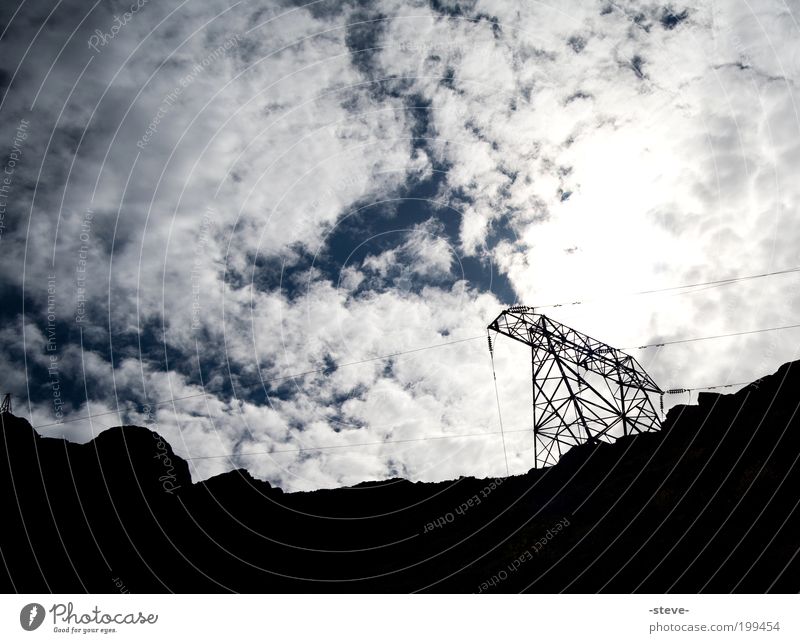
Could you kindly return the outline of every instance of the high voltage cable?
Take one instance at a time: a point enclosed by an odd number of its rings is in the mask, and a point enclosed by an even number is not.
[[[278,449],[270,451],[256,451],[240,453],[231,453],[203,456],[183,457],[187,461],[228,458],[291,453],[298,453],[312,451],[321,451],[362,447],[422,442],[428,441],[480,437],[487,437],[515,433],[532,432],[531,427],[521,429],[501,430],[449,435],[427,436],[413,438],[332,445],[304,447],[299,447],[288,449]],[[664,394],[670,394],[731,387],[749,384],[753,382],[742,382],[719,385],[678,389],[671,389]]]
[[[487,334],[488,344],[492,368],[492,372],[498,412],[498,416],[503,449],[504,457],[507,473],[510,476],[507,454],[500,404],[499,393],[493,355],[493,349],[491,336]]]
[[[464,434],[442,435],[403,439],[378,441],[358,443],[312,447],[303,447],[270,451],[263,451],[249,452],[237,454],[224,454],[205,456],[188,457],[183,459],[188,460],[216,459],[219,458],[287,453],[297,453],[307,451],[315,451],[368,446],[375,446],[389,444],[411,443],[432,440],[441,440],[487,436],[501,435],[502,431],[489,431]],[[505,433],[518,433],[528,431],[532,431],[530,427],[525,429],[505,430]]]
[[[661,288],[638,291],[616,295],[608,295],[602,299],[624,298],[624,297],[654,294],[662,292],[668,292],[703,286],[717,286],[730,284],[773,276],[800,272],[800,267],[793,268],[750,275],[741,276],[722,279]],[[571,302],[564,302],[534,306],[532,308],[551,308],[577,305],[581,305],[588,302],[580,301],[573,301]],[[698,291],[688,291],[684,294],[690,294]],[[600,301],[600,299],[596,299],[591,301]]]
[[[395,352],[388,354],[346,363],[334,365],[329,367],[324,367],[288,375],[262,379],[262,383],[270,383],[323,372],[330,373],[344,367],[352,366],[385,359],[389,359],[396,356],[404,355],[449,345],[471,341],[485,337],[483,335],[476,336],[448,341],[418,348]]]
[[[741,331],[709,336],[667,341],[639,346],[622,348],[618,350],[642,349],[656,347],[700,341],[745,335],[796,328],[800,328],[800,324],[789,325],[748,331]]]
[[[503,439],[504,455],[506,455],[506,467],[508,476],[508,463],[505,448],[504,434],[530,432],[532,428],[528,427],[521,429],[503,430],[501,421],[501,427],[499,431],[478,432],[474,433],[432,436],[394,440],[390,440],[312,447],[301,447],[289,449],[281,449],[270,451],[260,451],[232,454],[224,454],[205,456],[185,457],[184,461],[240,457],[289,453],[297,453],[309,451],[319,451],[345,448],[421,442],[431,440],[441,440],[491,436],[500,435]],[[667,390],[665,394],[685,393],[694,391],[727,388],[751,384],[752,382],[733,383],[709,386],[675,389]]]
[[[420,442],[432,440],[442,440],[501,435],[507,471],[508,463],[504,434],[532,431],[530,428],[503,431],[501,418],[500,431],[483,432],[464,434],[430,436],[415,438],[312,447],[305,447],[233,454],[187,457],[187,461],[196,460],[241,457],[287,453],[299,453],[305,451],[318,451],[357,447]],[[261,379],[264,384],[292,379],[318,373],[332,373],[341,368],[382,360],[450,345],[481,339],[483,334],[387,354],[283,376]],[[800,272],[800,267],[783,270],[656,289],[645,290],[629,293],[619,297],[644,295],[703,287],[712,287],[772,276]],[[761,333],[787,329],[800,328],[800,324],[788,325],[755,330],[734,332],[709,336],[672,340],[633,347],[622,348],[621,350],[641,349]],[[32,428],[37,429],[114,414],[122,414],[126,409],[119,409],[112,411],[89,415],[37,426]],[[714,386],[668,389],[664,394],[675,394],[694,391],[733,387],[748,384],[748,381]],[[196,394],[149,403],[150,406],[158,406],[182,400],[209,395],[209,392]],[[580,305],[586,302],[577,301],[535,306],[531,308],[552,308],[573,305]],[[687,294],[698,291],[686,290]],[[137,406],[148,406],[147,402]]]
[[[114,414],[120,414],[122,410],[118,408],[117,410],[77,417],[67,420],[34,426],[32,428],[36,429],[59,425],[65,423],[94,418]],[[208,393],[199,393],[177,398],[172,398],[168,400],[158,401],[150,403],[142,403],[140,404],[130,403],[134,406],[158,406],[173,403],[173,402],[212,394]]]
[[[302,447],[287,449],[279,449],[268,451],[258,451],[239,453],[231,453],[202,456],[184,457],[186,461],[229,458],[276,454],[297,453],[312,451],[321,451],[393,444],[415,443],[429,441],[479,437],[487,437],[499,435],[503,438],[504,455],[507,463],[504,434],[528,432],[533,430],[529,427],[521,429],[501,429],[497,431],[484,431],[472,433],[431,436],[426,436],[415,438],[376,441],[333,445]],[[673,394],[686,393],[694,391],[728,388],[752,384],[752,382],[740,382],[699,387],[672,389],[667,390],[663,394]],[[207,394],[198,394],[175,399],[185,399]],[[174,400],[168,400],[161,402],[153,403],[153,405],[169,403]],[[93,417],[110,414],[104,413]]]
[[[345,367],[387,359],[397,356],[428,350],[433,348],[471,341],[483,338],[483,334],[474,336],[364,359],[283,376],[262,379],[262,383],[271,383],[323,372],[329,373]],[[800,267],[711,281],[634,292],[619,296],[630,296],[643,295],[684,289],[701,286],[720,285],[784,274],[800,272]],[[698,338],[670,341],[620,349],[625,350],[639,349],[725,337],[750,334],[798,327],[799,325],[787,326]],[[90,419],[121,412],[117,410],[35,426],[34,429],[43,428],[86,419]],[[549,308],[584,304],[580,301],[533,306],[532,308]],[[173,401],[206,395],[206,392],[194,395],[151,403],[152,406],[172,403]]]
[[[800,272],[800,267],[793,268],[750,275],[726,278],[727,279],[716,280],[671,287],[639,291],[632,294],[637,295],[650,294],[694,287],[713,285],[718,285],[738,282],[778,275]]]
[[[675,388],[666,390],[663,394],[669,395],[689,392],[696,391],[717,389],[726,388],[751,384],[752,382],[740,382],[736,383],[733,383],[701,387],[683,388]]]
[[[332,372],[341,368],[413,353],[449,345],[482,339],[486,336],[484,334],[408,350],[341,364],[263,380],[264,383],[289,379],[320,372]],[[800,324],[789,325],[755,330],[735,332],[717,335],[668,341],[632,347],[621,348],[621,350],[641,349],[722,338],[796,328],[800,328]],[[122,410],[117,410],[93,414],[35,426],[34,429],[44,428],[82,420],[114,414],[121,414]],[[211,394],[206,392],[149,403],[144,403],[134,406],[159,406],[177,401]]]
[[[262,383],[268,383],[301,377],[306,375],[324,372],[330,373],[342,368],[390,358],[397,356],[409,354],[444,346],[471,341],[484,337],[484,334],[471,337],[448,341],[431,345],[364,359],[306,371],[288,375],[262,379]],[[101,413],[88,415],[66,420],[44,424],[33,427],[35,429],[59,425],[65,423],[120,413],[120,409]],[[198,393],[193,395],[148,403],[144,403],[134,406],[155,406],[167,404],[177,401],[212,394],[206,393]]]
[[[351,362],[306,371],[288,375],[265,379],[261,380],[265,383],[285,380],[322,372],[333,372],[341,368],[390,358],[397,356],[428,350],[433,348],[482,339],[486,335],[478,335],[470,337],[388,354]],[[717,335],[673,340],[650,344],[622,348],[618,350],[642,349],[684,343],[729,337],[796,328],[800,328],[800,324],[793,324],[784,326],[746,331],[740,331]]]

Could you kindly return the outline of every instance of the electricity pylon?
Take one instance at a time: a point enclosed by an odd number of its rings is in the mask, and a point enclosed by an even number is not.
[[[632,356],[538,313],[528,306],[513,306],[500,314],[487,328],[531,347],[533,405],[534,467],[548,466],[556,463],[563,453],[573,446],[587,442],[612,441],[619,437],[661,429],[661,419],[653,401],[664,393]]]

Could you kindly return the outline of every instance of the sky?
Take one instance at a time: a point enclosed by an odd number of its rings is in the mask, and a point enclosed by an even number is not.
[[[662,389],[726,385],[753,380],[798,357],[800,328],[641,349],[637,346],[800,323],[800,273],[638,295],[634,293],[800,267],[798,82],[800,78],[800,4],[776,0],[695,2],[690,5],[637,2],[432,2],[125,1],[15,0],[0,6],[0,285],[3,295],[0,353],[2,387],[43,435],[85,442],[112,425],[135,424],[157,430],[187,459],[195,481],[241,467],[289,492],[398,477],[433,480],[506,473],[485,327],[507,306],[567,304],[538,310],[635,356]],[[510,473],[523,473],[533,465],[530,425],[530,355],[525,346],[500,339],[494,355]],[[665,406],[696,401],[695,392],[665,397]]]

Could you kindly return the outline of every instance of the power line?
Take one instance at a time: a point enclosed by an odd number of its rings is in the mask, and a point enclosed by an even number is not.
[[[435,344],[418,348],[395,352],[388,354],[346,363],[335,365],[328,367],[323,367],[289,375],[273,377],[266,379],[262,379],[262,383],[270,383],[304,376],[323,372],[328,373],[333,372],[341,368],[387,359],[398,356],[419,352],[430,349],[445,346],[481,339],[485,335],[476,335],[478,336],[469,337]]]
[[[494,383],[494,387],[497,405],[499,423],[505,462],[507,473],[510,476],[507,454],[502,418],[500,403],[499,393],[493,355],[493,349],[491,336],[487,335],[489,349]]]
[[[484,334],[475,336],[388,354],[313,370],[262,380],[265,383],[284,380],[321,372],[333,372],[341,368],[423,351],[439,347],[481,339],[485,338]],[[789,325],[769,328],[735,332],[710,336],[673,340],[657,343],[621,348],[621,350],[643,349],[685,343],[782,330],[800,328],[800,324]],[[117,410],[83,416],[36,426],[33,429],[45,428],[82,420],[91,419],[113,414],[120,414],[127,409],[117,409]],[[182,400],[211,394],[206,392],[149,403],[150,406],[158,406]],[[133,406],[145,406],[146,403]]]
[[[664,292],[702,286],[719,285],[744,281],[785,274],[800,272],[800,267],[796,267],[787,269],[756,274],[703,282],[657,289],[645,290],[634,293],[636,295],[652,294],[660,292]]]
[[[319,368],[283,376],[262,379],[262,383],[271,383],[305,376],[318,373],[330,373],[342,368],[387,359],[394,357],[423,351],[438,347],[471,341],[483,338],[483,334],[474,336],[364,359],[331,366]],[[800,272],[800,267],[749,275],[663,288],[638,291],[620,296],[630,296],[652,294],[702,286],[715,286],[778,275]],[[800,327],[799,325],[794,325],[704,337],[670,341],[620,349],[625,350],[640,349],[719,338]],[[121,413],[121,409],[97,414],[93,414],[56,422],[35,426],[34,429],[44,428],[81,420]],[[534,306],[532,308],[549,308],[573,305],[581,305],[587,302],[576,301]],[[152,406],[167,404],[180,400],[206,395],[206,393],[201,393],[178,398],[174,398],[151,403]]]
[[[395,444],[416,443],[420,442],[480,437],[489,437],[499,435],[503,438],[505,456],[505,434],[532,432],[531,426],[520,429],[501,429],[497,431],[485,431],[461,434],[424,436],[423,437],[391,440],[385,440],[337,445],[329,445],[258,451],[239,453],[228,453],[203,456],[183,457],[186,461],[244,457],[279,454],[296,453],[315,451],[321,451]],[[676,394],[694,391],[727,388],[752,384],[752,382],[733,383],[700,387],[668,389],[664,394]]]
[[[44,428],[54,426],[76,421],[95,418],[113,414],[120,414],[124,411],[133,409],[119,409],[101,413],[88,415],[61,421],[34,426],[34,429]],[[133,407],[140,406],[158,406],[173,403],[173,402],[212,394],[208,393],[199,393],[196,394],[149,403],[142,403],[140,404],[130,403]]]
[[[376,446],[390,444],[396,444],[420,442],[432,440],[441,440],[480,437],[487,437],[499,435],[503,438],[505,456],[505,446],[504,435],[512,433],[532,432],[532,427],[521,429],[504,430],[501,424],[501,429],[497,431],[490,431],[462,434],[444,435],[394,440],[390,440],[312,447],[301,447],[289,449],[283,449],[268,451],[260,451],[241,453],[233,453],[205,456],[188,457],[183,459],[188,460],[200,460],[291,453],[298,453],[308,451],[320,451],[355,447]],[[675,389],[670,389],[664,394],[674,394],[694,391],[736,387],[750,384],[753,382],[739,382],[726,384],[698,387]]]
[[[789,325],[755,330],[734,332],[716,335],[667,341],[639,346],[622,348],[621,350],[643,349],[655,347],[662,347],[670,345],[715,339],[754,334],[796,328],[800,328],[800,324]]]
[[[313,447],[303,447],[288,449],[284,449],[269,451],[260,451],[235,454],[224,454],[205,456],[188,457],[183,459],[187,460],[217,459],[220,458],[274,454],[289,453],[297,453],[307,451],[316,451],[337,449],[354,447],[375,446],[389,444],[396,444],[420,442],[432,440],[442,440],[500,435],[502,431],[489,431],[464,434],[443,435],[404,439],[367,442],[338,445],[333,445]],[[504,433],[515,433],[531,431],[530,427],[525,429],[507,430]]]
[[[338,445],[331,445],[312,447],[301,447],[289,449],[281,449],[269,451],[257,451],[241,453],[231,453],[205,456],[185,457],[186,461],[195,460],[214,459],[303,452],[310,451],[322,451],[355,447],[376,446],[390,444],[397,444],[421,442],[432,440],[442,440],[481,437],[487,437],[499,435],[504,438],[505,434],[528,432],[532,431],[531,426],[521,429],[502,429],[495,431],[489,431],[461,434],[430,436],[415,438],[376,441]],[[700,387],[696,387],[681,389],[670,389],[664,394],[670,394],[712,389],[727,388],[751,384],[753,382],[742,382]],[[504,443],[504,455],[505,453],[505,441]]]
[[[751,384],[753,382],[741,382],[735,383],[700,387],[684,388],[674,388],[664,391],[664,394],[670,395],[691,392],[693,391],[708,390],[727,388]]]
[[[390,444],[411,443],[415,442],[488,436],[500,434],[503,439],[503,447],[506,466],[508,472],[508,461],[505,440],[505,433],[515,433],[532,430],[529,428],[504,431],[500,416],[500,431],[452,435],[430,436],[416,438],[313,447],[306,447],[268,451],[190,457],[185,460],[195,460],[252,456],[270,454],[293,453]],[[263,383],[277,382],[319,373],[332,373],[342,368],[382,360],[432,349],[481,339],[483,334],[470,337],[453,340],[416,348],[310,370],[283,376],[262,379]],[[778,275],[800,272],[800,267],[784,270],[656,289],[638,291],[630,294],[632,296],[698,288],[712,287]],[[739,336],[797,328],[800,328],[800,323],[754,330],[733,332],[709,336],[672,340],[633,347],[628,347],[620,350],[640,349]],[[39,429],[114,414],[122,415],[123,411],[132,409],[117,409],[117,410],[83,416],[37,426],[32,428]],[[668,389],[664,394],[675,394],[700,390],[711,390],[721,388],[730,388],[747,384],[746,382],[701,387]],[[158,406],[210,394],[204,392],[150,403],[150,406]],[[580,305],[585,302],[578,301],[536,306],[532,308],[546,308],[570,305]],[[492,365],[499,412],[499,397],[492,353]],[[147,406],[147,403],[136,405],[131,403],[135,406]]]
[[[436,348],[476,340],[484,337],[484,334],[471,337],[464,338],[411,349],[346,363],[305,371],[284,376],[262,379],[262,383],[268,383],[301,377],[306,375],[324,372],[330,373],[342,368],[390,358]],[[49,427],[71,422],[114,414],[120,414],[126,409],[117,409],[117,410],[83,416],[66,420],[35,426],[34,429]],[[143,403],[135,406],[157,406],[171,403],[175,401],[212,394],[208,393],[199,393],[179,398],[175,398],[149,403]]]
[[[742,276],[732,277],[728,278],[661,288],[636,291],[628,293],[616,295],[608,295],[602,299],[609,299],[654,294],[664,292],[669,292],[705,286],[721,286],[745,281],[773,276],[800,272],[800,267],[796,267],[787,269]],[[582,305],[591,301],[600,301],[600,299],[593,300],[564,302],[534,306],[532,308],[551,308],[578,305]],[[690,294],[698,291],[688,291],[680,294]]]

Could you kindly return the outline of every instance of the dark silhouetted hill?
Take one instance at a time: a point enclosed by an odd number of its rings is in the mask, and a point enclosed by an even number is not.
[[[156,433],[134,426],[113,428],[84,445],[38,436],[26,420],[3,414],[0,462],[0,588],[7,592],[115,592],[119,583],[130,592],[411,592],[562,592],[797,592],[800,588],[800,541],[798,457],[800,453],[800,362],[795,362],[731,395],[700,394],[698,406],[674,406],[660,432],[574,448],[554,467],[496,481],[466,478],[440,483],[414,483],[398,479],[306,493],[285,493],[239,469],[192,485],[187,465]]]

